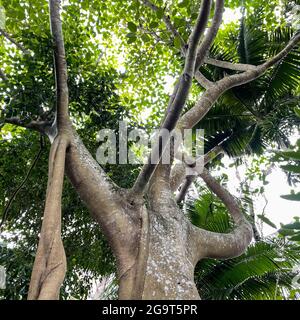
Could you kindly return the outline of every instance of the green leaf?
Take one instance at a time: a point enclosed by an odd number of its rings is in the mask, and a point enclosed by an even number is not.
[[[294,110],[297,116],[300,118],[300,107],[295,107]]]
[[[294,230],[290,229],[285,229],[284,227],[280,229],[279,228],[279,232],[278,230],[279,234],[281,234],[283,236],[290,236],[295,234]]]
[[[295,173],[299,173],[300,175],[300,166],[294,165],[285,165],[281,166],[282,169],[287,171],[290,172]]]
[[[156,12],[157,17],[160,19],[164,16],[164,10],[160,8],[160,10],[159,8]]]
[[[137,37],[135,36],[132,36],[128,37],[127,43],[130,44],[136,41],[137,39]]]
[[[159,23],[156,21],[152,21],[149,25],[150,28],[154,29],[158,27]]]
[[[289,240],[294,241],[300,241],[300,233],[297,233],[296,235],[289,238]]]
[[[181,40],[179,36],[176,36],[174,39],[174,46],[178,49],[182,48],[181,47]]]
[[[145,34],[144,33],[141,37],[144,43],[145,42],[148,42],[152,39],[148,36],[150,35]]]
[[[183,8],[188,6],[189,4],[189,0],[185,0],[181,1],[178,5],[178,7]]]
[[[287,229],[299,229],[300,231],[300,222],[295,222],[293,223],[284,225],[283,227],[282,225],[282,228]]]
[[[185,26],[186,24],[186,23],[185,19],[180,18],[176,17],[174,19],[174,24],[176,28]]]
[[[300,151],[283,151],[279,153],[281,155],[286,158],[291,159],[300,160]]]
[[[277,229],[275,228],[277,228],[276,225],[265,216],[263,215],[257,215],[258,219],[259,217],[263,222],[267,224],[273,228]]]
[[[282,195],[281,198],[292,201],[300,201],[300,192],[297,193],[288,195]]]
[[[127,25],[129,30],[134,33],[137,31],[137,26],[132,22],[128,22],[128,24]]]

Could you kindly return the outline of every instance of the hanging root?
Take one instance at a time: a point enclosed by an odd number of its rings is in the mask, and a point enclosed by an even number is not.
[[[65,276],[66,270],[66,260],[65,253],[61,237],[61,203],[65,164],[66,149],[68,144],[67,139],[63,136],[58,135],[52,144],[49,157],[49,174],[44,214],[38,247],[32,273],[28,296],[28,300],[55,300],[59,298],[59,291]]]

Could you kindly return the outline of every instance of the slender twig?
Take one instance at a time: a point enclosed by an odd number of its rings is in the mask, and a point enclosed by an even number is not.
[[[25,54],[30,54],[30,51],[28,50],[21,44],[17,41],[10,35],[5,31],[2,29],[0,29],[0,34],[1,34],[8,40],[12,43]]]
[[[170,18],[169,16],[164,14],[162,18],[167,28],[171,33],[173,36],[178,38],[179,40],[180,38],[181,46],[183,47],[185,46],[185,42],[184,40],[178,31],[172,23]],[[162,11],[163,9],[157,6],[150,1],[148,0],[140,0],[143,4],[151,9],[156,12],[158,11]]]

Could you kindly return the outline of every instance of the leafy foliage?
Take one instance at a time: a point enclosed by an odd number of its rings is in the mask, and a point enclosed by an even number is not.
[[[299,125],[299,120],[294,112],[294,108],[299,105],[298,91],[300,76],[300,52],[298,48],[289,54],[276,66],[258,79],[250,83],[234,88],[225,94],[209,112],[205,118],[197,125],[205,130],[207,136],[206,149],[210,149],[215,145],[221,143],[229,156],[234,157],[244,154],[262,154],[264,150],[275,142],[280,147],[289,145],[288,137]],[[278,27],[275,31],[270,31],[263,22],[264,15],[255,11],[253,15],[241,18],[240,29],[230,29],[222,33],[222,42],[213,47],[210,54],[214,58],[227,61],[246,63],[257,65],[263,63],[268,57],[272,57],[282,49],[283,44],[287,42],[293,35],[292,29],[288,27]],[[200,70],[212,81],[217,81],[233,71],[207,65]],[[238,47],[237,54],[229,48]],[[227,46],[223,46],[226,40]]]
[[[239,299],[244,300],[257,300],[261,299],[268,300],[289,298],[291,294],[300,293],[293,286],[293,280],[297,273],[293,268],[297,265],[300,254],[299,247],[275,237],[271,237],[250,245],[246,253],[237,258],[221,261],[210,259],[205,259],[199,262],[196,268],[195,277],[198,289],[202,299],[215,300],[234,300]],[[207,191],[202,192],[201,197],[192,204],[189,209],[190,214],[193,224],[211,231],[225,233],[231,230],[231,222],[224,208],[214,196]]]

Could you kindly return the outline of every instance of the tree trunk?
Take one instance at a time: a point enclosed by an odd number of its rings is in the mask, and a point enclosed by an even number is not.
[[[227,258],[241,254],[245,249],[251,240],[252,231],[247,222],[239,216],[236,221],[238,226],[233,233],[222,235],[194,227],[179,207],[170,186],[170,166],[158,166],[149,184],[145,196],[135,194],[131,191],[119,188],[103,176],[103,172],[101,168],[86,149],[74,131],[66,156],[66,172],[71,182],[92,215],[99,224],[111,247],[117,261],[119,284],[119,299],[200,299],[194,280],[194,269],[197,262],[204,257]],[[218,196],[223,189],[214,185],[212,189]],[[225,204],[233,200],[227,193],[223,200]],[[216,181],[204,181],[213,185]],[[238,210],[236,205],[233,210]]]
[[[142,297],[144,299],[170,299],[174,300],[189,299],[200,299],[194,280],[194,273],[195,261],[193,253],[190,251],[189,226],[181,211],[174,206],[172,212],[169,211],[170,207],[166,206],[165,210],[163,209],[159,212],[149,211],[150,220],[149,231],[149,253],[146,266],[146,274]]]

